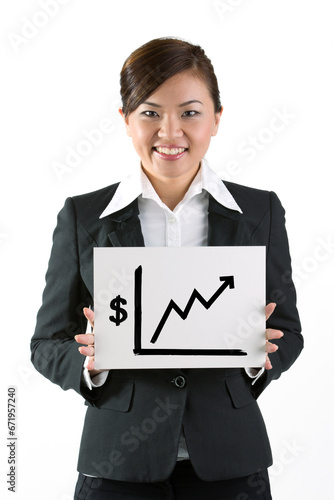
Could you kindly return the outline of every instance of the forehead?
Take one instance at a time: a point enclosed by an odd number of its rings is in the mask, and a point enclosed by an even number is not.
[[[145,101],[160,103],[157,101],[163,101],[170,104],[187,102],[193,100],[198,100],[206,104],[212,101],[210,93],[205,82],[199,77],[192,72],[187,71],[179,73],[171,77],[158,87],[155,92],[148,97]]]

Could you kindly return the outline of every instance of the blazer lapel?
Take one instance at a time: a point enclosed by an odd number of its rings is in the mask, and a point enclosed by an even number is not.
[[[137,199],[132,203],[120,211],[110,215],[110,219],[114,222],[115,228],[114,230],[108,233],[108,237],[113,247],[140,247],[144,246],[144,241],[139,218],[139,212]]]
[[[208,246],[235,246],[243,244],[244,234],[244,222],[241,220],[243,215],[234,210],[228,209],[220,204],[210,195],[209,199],[208,218]],[[108,237],[113,247],[141,247],[145,246],[139,216],[138,202],[135,199],[131,204],[118,212],[110,215],[109,218],[113,223],[114,229],[108,233]]]
[[[208,230],[208,246],[235,246],[245,244],[243,243],[244,235],[244,222],[241,220],[243,215],[234,210],[228,209],[220,204],[210,195],[209,199]]]

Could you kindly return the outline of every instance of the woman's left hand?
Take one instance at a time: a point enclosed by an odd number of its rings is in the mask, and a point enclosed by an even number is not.
[[[270,329],[271,328],[267,329],[266,330],[266,358],[265,369],[268,370],[272,369],[272,365],[269,358],[268,353],[272,353],[277,351],[280,348],[275,344],[271,343],[270,340],[277,339],[279,339],[284,335],[282,331],[278,330]],[[270,303],[265,308],[266,319],[267,321],[273,312],[274,312],[276,305],[275,303]]]

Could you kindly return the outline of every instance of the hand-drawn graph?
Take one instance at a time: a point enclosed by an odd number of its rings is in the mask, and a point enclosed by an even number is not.
[[[95,365],[97,369],[186,368],[265,366],[265,247],[198,247],[176,248],[147,247],[139,248],[94,248]]]
[[[143,349],[141,345],[142,306],[142,280],[143,270],[141,265],[135,271],[135,311],[134,315],[135,319],[134,334],[134,353],[137,355],[202,355],[219,356],[223,355],[236,356],[244,356],[248,353],[240,349],[172,349],[151,349],[153,348]],[[234,289],[234,276],[218,277],[223,283],[209,300],[205,300],[203,296],[195,289],[191,295],[184,310],[183,310],[171,299],[152,337],[150,342],[154,344],[158,339],[161,332],[173,310],[184,320],[186,320],[196,299],[208,310],[227,288]]]

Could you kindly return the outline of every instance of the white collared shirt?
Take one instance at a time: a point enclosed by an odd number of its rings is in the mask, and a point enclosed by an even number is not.
[[[139,215],[145,246],[207,246],[208,222],[207,211],[208,213],[209,194],[215,198],[217,202],[232,210],[242,212],[240,208],[222,181],[208,165],[202,160],[202,165],[184,197],[172,212],[160,199],[149,180],[141,168],[137,170],[121,182],[111,201],[101,215],[100,219],[124,208],[138,198]]]

